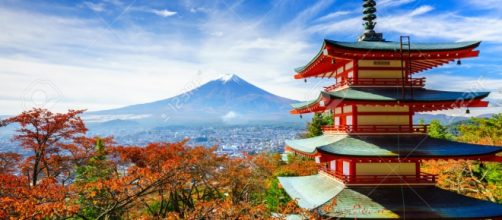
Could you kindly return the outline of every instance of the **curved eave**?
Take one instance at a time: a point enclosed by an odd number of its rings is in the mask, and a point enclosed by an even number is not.
[[[314,56],[314,58],[305,65],[301,67],[296,68],[293,70],[298,73],[295,77],[305,70],[314,63],[315,63],[315,61],[319,59],[323,56],[323,52],[325,48],[326,44],[326,41],[324,41],[321,48],[318,53]]]
[[[376,89],[372,90],[347,88],[343,90],[332,92],[327,92],[323,91],[321,92],[324,97],[329,97],[332,99],[339,99],[347,101],[360,101],[383,102],[395,101],[410,102],[447,102],[452,101],[463,102],[471,100],[480,100],[486,98],[491,92],[455,92],[443,91],[420,89],[413,90],[414,95],[411,97],[411,92],[407,90],[404,97],[401,96],[399,91],[395,89],[393,90],[387,90],[385,94],[383,89]]]
[[[403,98],[399,96],[393,97],[377,94],[377,92],[382,90],[374,90],[376,92],[356,90],[348,87],[347,89],[334,92],[329,92],[321,91],[321,92],[317,99],[311,101],[303,102],[291,105],[294,109],[289,112],[292,114],[303,114],[315,112],[321,112],[333,107],[333,105],[343,103],[377,104],[381,105],[394,104],[396,102],[417,104],[411,106],[413,111],[419,111],[417,112],[428,111],[444,110],[462,107],[487,107],[489,102],[481,100],[485,98],[491,93],[487,92],[469,92],[471,93],[438,91],[427,90],[428,94],[423,94],[421,98],[414,96],[413,98],[409,95]],[[427,98],[432,93],[441,93],[449,95],[451,97],[441,98],[435,97]],[[354,92],[358,94],[347,94]]]
[[[344,185],[335,181],[328,177],[323,175],[318,174],[310,176],[290,177],[278,177],[280,183],[282,187],[291,198],[296,200],[299,207],[306,209],[314,209],[324,204],[330,200],[342,191],[345,187]]]
[[[320,112],[326,110],[326,106],[329,105],[330,101],[332,101],[328,98],[330,97],[325,94],[321,93],[318,97],[317,99],[309,101],[292,104],[290,105],[294,108],[289,112],[292,114],[301,114],[313,112]],[[324,103],[321,102],[323,101]]]
[[[399,159],[404,161],[409,160],[415,161],[428,160],[446,160],[450,159],[455,160],[475,160],[497,162],[502,162],[502,156],[498,156],[497,154],[501,153],[500,151],[495,153],[478,154],[466,155],[456,155],[452,156],[442,155],[413,155],[403,154],[401,155],[393,153],[394,154],[384,154],[372,155],[346,154],[332,153],[321,149],[317,149],[316,153],[321,157],[322,157],[321,162],[328,162],[335,158],[344,158],[354,160],[370,159],[375,161],[379,160],[394,159]],[[322,158],[327,155],[334,157],[332,158]]]
[[[388,187],[375,185],[370,187],[352,187],[346,188],[335,196],[332,201],[337,205],[330,205],[334,203],[328,202],[319,208],[323,212],[322,214],[333,218],[362,219],[436,219],[499,219],[502,215],[502,205],[461,195],[454,192],[438,188],[434,186],[424,187]]]
[[[496,155],[502,151],[502,147],[490,146],[457,142],[432,138],[425,136],[376,136],[360,135],[358,136],[350,136],[334,143],[318,147],[317,150],[320,154],[337,156],[342,157],[354,157],[392,158],[399,157],[424,159],[429,158],[457,158],[480,159],[494,161],[500,161],[502,158]]]
[[[376,51],[400,51],[400,42],[391,42],[387,41],[381,42],[369,42],[365,41],[355,42],[344,42],[336,41],[325,39],[322,45],[328,45],[336,48],[352,50],[366,52],[369,50]],[[465,42],[443,43],[411,43],[411,51],[427,52],[440,51],[453,51],[469,49],[474,49],[478,47],[481,43],[481,41],[469,41]]]
[[[400,42],[368,42],[364,41],[360,42],[340,42],[325,39],[321,48],[311,61],[305,65],[294,70],[298,73],[294,75],[294,79],[300,79],[312,77],[332,77],[332,71],[345,64],[338,59],[348,61],[355,59],[362,59],[370,57],[367,51],[371,51],[371,57],[380,57],[383,59],[397,59],[400,55]],[[425,44],[427,43],[412,43],[410,56],[413,60],[418,59],[412,63],[412,73],[417,73],[443,65],[453,61],[457,59],[475,57],[479,56],[479,51],[473,50],[480,45],[481,41],[473,41],[469,42],[443,43]],[[335,57],[340,65],[332,66],[330,61]]]
[[[334,143],[346,137],[348,135],[323,135],[315,137],[302,139],[291,140],[287,140],[285,141],[286,147],[290,149],[300,153],[312,155],[316,154],[319,147]]]

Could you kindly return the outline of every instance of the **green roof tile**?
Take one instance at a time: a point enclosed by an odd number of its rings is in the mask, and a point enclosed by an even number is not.
[[[397,187],[376,186],[367,187],[354,187],[346,188],[333,198],[336,202],[336,206],[326,208],[331,210],[323,213],[324,215],[339,218],[368,218],[391,219],[395,218],[408,219],[424,219],[449,218],[453,219],[466,218],[485,218],[498,217],[502,216],[502,205],[472,198],[461,195],[432,186],[428,187],[411,187],[407,186]],[[320,210],[324,210],[321,206]]]
[[[323,135],[321,136],[304,139],[290,140],[286,140],[285,143],[286,145],[291,147],[295,149],[296,150],[307,153],[314,153],[318,147],[319,147],[331,144],[341,140],[342,139],[346,137],[346,135]]]
[[[288,194],[292,199],[297,199],[297,202],[300,207],[308,209],[313,209],[318,207],[322,205],[334,197],[344,189],[345,185],[337,182],[327,176],[318,174],[318,175],[307,176],[297,177],[278,177],[279,180],[282,186]]]
[[[299,177],[278,177],[281,185],[291,198],[296,199],[300,207],[308,209],[318,209],[322,215],[336,218],[361,219],[375,218],[380,219],[395,219],[399,218],[418,219],[425,219],[448,218],[456,219],[461,218],[494,218],[502,216],[502,205],[486,201],[476,199],[464,196],[432,186],[418,186],[414,187],[406,186],[359,186],[347,187],[343,184],[332,179],[323,174]]]
[[[334,98],[353,100],[385,101],[445,101],[468,100],[482,98],[489,96],[489,92],[458,92],[446,91],[430,90],[422,88],[416,88],[411,91],[411,89],[405,89],[405,95],[403,98],[401,88],[349,88],[332,92],[324,92]]]
[[[311,106],[311,105],[320,101],[322,97],[329,97],[333,99],[353,100],[360,101],[396,101],[411,102],[415,101],[419,102],[424,101],[424,102],[455,101],[479,99],[485,98],[491,93],[487,92],[458,92],[446,91],[430,90],[422,88],[414,88],[412,92],[411,89],[405,89],[405,97],[402,96],[401,88],[347,88],[341,90],[329,92],[322,91],[317,99],[305,102],[293,104],[293,108],[298,109],[302,109]]]
[[[489,146],[463,143],[432,138],[425,135],[357,135],[352,136],[346,135],[325,135],[307,139],[293,140],[286,141],[287,146],[299,151],[310,153],[317,151],[331,154],[349,156],[386,157],[394,157],[398,156],[407,157],[432,157],[465,156],[476,156],[494,154],[502,151],[502,147]]]
[[[389,50],[396,51],[400,50],[400,42],[382,41],[370,41],[348,42],[344,42],[329,40],[325,40],[326,44],[350,49],[365,50]],[[470,41],[466,42],[456,42],[434,43],[411,43],[411,50],[420,51],[430,51],[451,50],[455,50],[479,46],[480,41]]]
[[[348,49],[365,50],[396,51],[400,50],[400,42],[382,41],[371,41],[349,42],[344,42],[336,41],[325,39],[322,46],[320,50],[309,63],[304,66],[295,69],[296,72],[300,72],[304,70],[309,66],[319,57],[323,54],[323,50],[326,45],[331,45],[336,47],[340,47]],[[436,43],[411,43],[411,51],[432,51],[453,50],[457,50],[472,47],[478,47],[481,42],[479,41],[470,41],[466,42],[458,42]]]

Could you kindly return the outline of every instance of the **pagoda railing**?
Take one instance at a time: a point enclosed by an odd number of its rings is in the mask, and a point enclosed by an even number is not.
[[[403,79],[399,78],[361,78],[357,79],[349,78],[328,87],[325,87],[325,91],[329,91],[345,86],[403,86]],[[411,87],[409,86],[416,87],[425,87],[425,78],[416,78],[412,79],[404,79],[404,86]]]
[[[333,125],[331,126],[323,126],[322,128],[323,132],[327,134],[332,133],[390,133],[388,134],[397,133],[410,133],[427,134],[427,125]]]
[[[327,169],[328,168],[322,168],[321,171],[337,179],[347,185],[384,184],[428,184],[432,185],[436,183],[436,175],[421,172],[417,175],[345,175],[339,172]]]

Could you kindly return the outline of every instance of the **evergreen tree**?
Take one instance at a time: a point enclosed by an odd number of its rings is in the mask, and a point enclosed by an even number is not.
[[[428,128],[428,135],[431,137],[441,139],[445,139],[449,140],[453,138],[453,135],[449,133],[447,127],[441,124],[442,123],[438,120],[432,120]]]
[[[112,178],[114,170],[107,159],[107,154],[104,143],[101,139],[97,139],[96,142],[94,155],[89,159],[86,165],[77,167],[76,178],[75,184],[85,190],[83,190],[78,201],[81,206],[79,216],[85,219],[93,219],[97,217],[102,210],[104,206],[109,205],[102,201],[108,201],[109,193],[107,193],[102,190],[92,187],[87,187],[85,186],[96,182],[103,181]]]
[[[319,136],[323,134],[322,131],[322,127],[324,126],[333,125],[333,118],[332,114],[327,114],[315,113],[313,117],[311,122],[307,124],[307,132],[305,136],[307,138]]]

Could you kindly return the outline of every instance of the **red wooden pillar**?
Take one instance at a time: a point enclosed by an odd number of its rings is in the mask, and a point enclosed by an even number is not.
[[[419,161],[415,161],[416,167],[416,174],[417,180],[420,176],[420,162]]]
[[[353,62],[353,69],[352,67],[354,79],[354,84],[356,84],[357,86],[359,78],[358,68],[359,70],[358,65],[358,59],[354,59]]]
[[[356,179],[355,176],[356,178],[356,164],[355,160],[351,160],[350,163],[350,167],[349,171],[350,175],[350,182],[354,182],[352,181]]]

